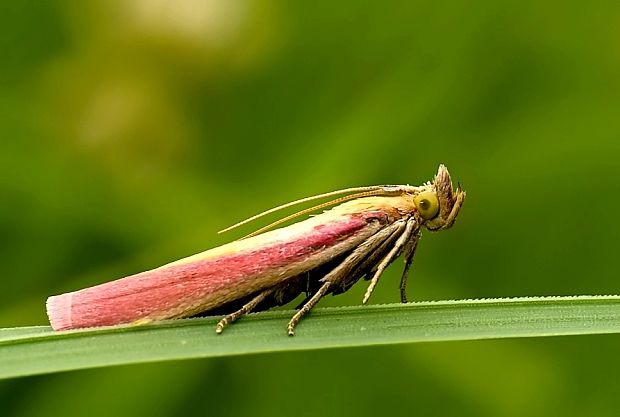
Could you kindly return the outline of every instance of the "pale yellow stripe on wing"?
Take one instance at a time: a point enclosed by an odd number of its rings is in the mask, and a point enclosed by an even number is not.
[[[163,268],[211,259],[247,251],[254,251],[261,247],[268,246],[286,241],[292,241],[312,231],[317,225],[331,222],[348,215],[373,210],[379,210],[394,214],[398,211],[408,211],[403,207],[403,197],[366,197],[343,203],[327,211],[305,220],[282,228],[270,231],[245,239],[231,242],[167,264],[159,268]]]

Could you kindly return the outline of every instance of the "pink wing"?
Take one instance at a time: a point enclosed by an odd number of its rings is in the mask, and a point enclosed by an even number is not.
[[[318,266],[358,245],[390,222],[390,216],[382,210],[371,210],[352,213],[330,211],[290,226],[216,248],[188,258],[158,268],[92,287],[47,298],[47,311],[53,329],[60,330],[111,325],[189,316],[205,311],[251,294]]]

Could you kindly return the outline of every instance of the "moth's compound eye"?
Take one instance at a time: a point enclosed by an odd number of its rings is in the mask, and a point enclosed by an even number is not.
[[[421,216],[426,220],[434,218],[437,214],[439,210],[439,202],[436,193],[431,191],[427,191],[414,196],[414,203],[418,210]]]

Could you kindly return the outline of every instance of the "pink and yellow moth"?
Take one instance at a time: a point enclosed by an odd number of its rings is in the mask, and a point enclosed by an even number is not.
[[[304,315],[326,294],[342,294],[361,278],[371,281],[362,302],[366,304],[385,268],[399,256],[404,255],[405,265],[400,284],[401,300],[406,303],[406,281],[422,228],[434,231],[446,229],[453,225],[466,195],[460,186],[454,189],[447,169],[441,164],[434,180],[421,186],[388,185],[350,188],[306,198],[274,208],[230,227],[225,231],[275,211],[308,201],[340,195],[337,199],[296,213],[259,230],[244,238],[162,266],[154,269],[77,291],[48,297],[47,312],[53,330],[61,330],[131,323],[141,324],[159,320],[194,316],[200,313],[226,314],[215,327],[219,334],[230,323],[248,313],[286,304],[304,293],[306,297],[288,324],[288,333],[293,336],[295,327]],[[277,225],[300,215],[331,206],[336,206],[315,216],[282,228],[266,231]]]

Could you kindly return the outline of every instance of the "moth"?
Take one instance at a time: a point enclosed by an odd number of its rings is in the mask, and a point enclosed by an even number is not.
[[[296,325],[325,295],[344,293],[362,278],[370,282],[361,303],[366,304],[386,267],[402,254],[405,263],[400,282],[400,298],[403,303],[407,302],[406,291],[407,278],[423,227],[433,232],[450,228],[455,222],[466,195],[459,185],[454,190],[448,169],[441,164],[433,180],[420,186],[400,185],[385,185],[349,188],[306,198],[282,205],[240,222],[224,231],[237,227],[270,213],[302,203],[339,196],[332,200],[298,212],[277,221],[241,239],[150,270],[84,289],[49,297],[46,304],[48,316],[53,329],[61,330],[131,323],[142,324],[160,320],[194,316],[198,314],[220,314],[224,316],[216,326],[216,332],[221,333],[227,325],[246,314],[286,304],[303,294],[305,298],[287,325],[288,335],[294,335]],[[278,229],[273,228],[289,220],[328,207],[332,208],[314,216]]]

